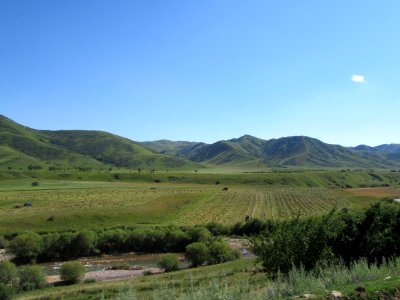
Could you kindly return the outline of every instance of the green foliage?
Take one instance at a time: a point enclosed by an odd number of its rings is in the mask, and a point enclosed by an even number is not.
[[[16,266],[12,263],[8,261],[0,261],[0,283],[6,284],[13,285],[16,283],[17,279],[17,270]]]
[[[1,235],[0,236],[0,249],[1,249],[5,248],[6,244],[6,242],[5,238]]]
[[[61,280],[65,281],[66,282],[75,283],[81,281],[83,278],[85,273],[85,269],[81,262],[77,261],[70,261],[72,262],[67,262],[62,265],[60,270]]]
[[[265,233],[255,240],[254,252],[258,255],[263,264],[264,268],[274,275],[280,272],[287,274],[293,266],[298,267],[303,266],[307,270],[314,268],[318,262],[330,258],[330,250],[328,246],[329,229],[327,225],[329,218],[320,219],[314,218],[303,220],[296,218],[292,220],[281,222],[274,231],[270,233]]]
[[[240,252],[237,250],[232,249],[224,240],[220,239],[215,239],[209,246],[209,264],[216,264],[225,262],[230,261],[236,259],[240,257]]]
[[[46,286],[46,281],[45,274],[42,268],[38,266],[32,265],[28,265],[26,266],[22,266],[18,271],[20,282],[19,281],[19,286],[20,290],[25,291],[42,288]]]
[[[32,232],[19,235],[13,240],[8,244],[8,251],[15,255],[17,260],[21,262],[35,262],[37,258],[40,253],[42,244],[42,240],[41,236]]]
[[[192,266],[199,266],[205,264],[209,259],[209,255],[210,255],[208,247],[206,243],[202,242],[196,242],[186,246],[186,256],[187,258],[190,262]]]
[[[10,286],[3,283],[0,283],[0,300],[9,300],[13,299],[13,297],[15,293],[16,292],[14,288]]]
[[[166,272],[169,272],[174,271],[178,269],[179,260],[177,255],[173,253],[168,253],[163,255],[160,257],[159,266],[164,269],[165,269]]]
[[[266,270],[275,276],[280,272],[286,275],[292,267],[303,268],[307,271],[312,269],[325,260],[340,259],[348,265],[362,258],[366,259],[370,263],[382,264],[386,260],[399,255],[400,245],[400,208],[397,204],[385,203],[378,203],[363,212],[353,212],[346,210],[319,218],[303,219],[298,218],[288,221],[277,223],[273,230],[265,232],[255,239],[255,252],[260,258]]]
[[[96,247],[97,241],[97,234],[93,231],[87,230],[83,230],[78,233],[74,238],[71,243],[71,254],[78,257],[79,256],[86,256],[98,253],[98,251]]]
[[[212,236],[209,230],[206,228],[198,226],[191,228],[188,233],[192,241],[207,242],[211,237]]]

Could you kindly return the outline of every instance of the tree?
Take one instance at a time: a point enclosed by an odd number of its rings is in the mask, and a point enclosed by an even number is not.
[[[85,272],[85,269],[81,262],[77,261],[73,261],[71,262],[67,262],[62,265],[60,270],[61,280],[66,281],[64,282],[76,283],[82,280],[84,276]]]
[[[21,267],[18,273],[19,273],[19,277],[20,281],[19,285],[21,290],[25,291],[42,288],[46,285],[46,281],[45,274],[42,268],[38,266],[32,265],[30,266],[25,266]]]
[[[41,236],[33,232],[29,232],[29,233],[18,235],[14,240],[10,242],[7,248],[10,252],[16,256],[16,260],[27,263],[36,261],[37,257],[40,253],[42,244],[42,240]]]
[[[207,246],[204,242],[194,242],[196,243],[189,244],[186,248],[186,256],[191,263],[192,266],[198,266],[202,265],[208,261],[209,257],[209,250]]]
[[[159,266],[164,269],[165,269],[166,272],[169,272],[174,271],[178,269],[179,260],[177,255],[173,253],[167,253],[169,254],[165,254],[160,257]]]

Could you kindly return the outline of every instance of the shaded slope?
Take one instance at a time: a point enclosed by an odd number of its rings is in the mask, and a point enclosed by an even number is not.
[[[52,144],[64,147],[76,152],[89,156],[101,162],[121,167],[137,168],[142,167],[160,169],[193,167],[194,164],[185,160],[176,157],[155,153],[130,140],[110,133],[99,131],[67,130],[61,131],[40,131],[49,139]]]

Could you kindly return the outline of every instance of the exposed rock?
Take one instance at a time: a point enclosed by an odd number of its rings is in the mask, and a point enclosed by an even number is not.
[[[333,299],[342,299],[343,296],[341,292],[337,291],[332,291],[329,296],[331,296],[328,298]]]

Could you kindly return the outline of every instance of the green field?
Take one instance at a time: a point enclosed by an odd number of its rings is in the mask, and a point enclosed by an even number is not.
[[[37,178],[39,186],[35,187],[31,186],[32,179],[10,180],[0,181],[0,233],[10,234],[27,230],[47,231],[89,228],[106,228],[115,226],[152,225],[191,225],[215,222],[231,225],[242,220],[247,216],[275,220],[299,216],[319,215],[342,207],[366,207],[372,202],[380,199],[379,195],[367,196],[352,195],[345,189],[336,189],[320,187],[304,187],[301,181],[298,188],[292,186],[299,174],[295,173],[288,175],[288,187],[251,184],[246,185],[243,182],[257,180],[266,180],[265,174],[234,174],[226,175],[210,174],[211,179],[204,174],[168,174],[178,182],[164,182],[163,174],[157,174],[161,182],[153,183],[148,176],[143,178],[149,180],[127,181],[95,181],[49,180]],[[230,183],[227,191],[223,191],[224,184],[205,184],[204,181],[218,181]],[[32,202],[32,207],[14,208],[26,202]],[[277,182],[282,174],[272,174]],[[194,182],[197,176],[199,183],[186,183],[187,181]],[[304,179],[315,175],[305,174]],[[242,182],[237,183],[239,177]]]

